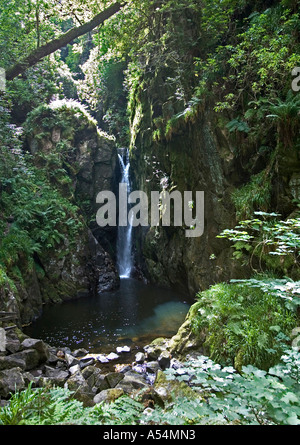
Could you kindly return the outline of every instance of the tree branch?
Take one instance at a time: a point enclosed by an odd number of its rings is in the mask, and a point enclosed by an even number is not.
[[[73,28],[59,37],[38,48],[26,57],[20,62],[17,63],[11,68],[6,71],[6,79],[11,80],[26,71],[26,69],[34,65],[42,59],[47,56],[76,39],[76,38],[89,32],[119,11],[123,5],[118,2],[116,2],[105,10],[98,14],[90,21],[80,26]]]

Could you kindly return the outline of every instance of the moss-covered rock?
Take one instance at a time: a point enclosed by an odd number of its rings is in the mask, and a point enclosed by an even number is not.
[[[156,392],[160,397],[165,404],[169,404],[175,401],[179,398],[187,398],[190,400],[195,400],[199,399],[199,393],[195,392],[186,382],[177,380],[168,380],[165,373],[162,371],[158,371],[153,387]]]

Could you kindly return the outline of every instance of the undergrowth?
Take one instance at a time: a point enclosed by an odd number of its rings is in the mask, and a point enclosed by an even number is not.
[[[6,406],[0,408],[0,425],[199,425],[203,424],[278,425],[293,425],[300,424],[300,354],[296,348],[286,350],[281,358],[280,363],[266,371],[250,365],[242,368],[241,372],[237,372],[233,367],[223,367],[205,356],[200,356],[185,363],[177,370],[170,368],[164,372],[169,383],[176,381],[187,383],[195,393],[195,398],[168,398],[163,407],[156,404],[154,408],[146,408],[139,400],[139,392],[132,396],[124,395],[110,404],[103,402],[92,407],[84,407],[82,403],[75,399],[71,391],[60,387],[48,388],[33,388],[31,383],[26,390],[14,392]]]

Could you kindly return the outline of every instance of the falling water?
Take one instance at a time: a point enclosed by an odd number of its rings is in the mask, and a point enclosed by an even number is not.
[[[131,274],[133,266],[132,249],[132,226],[129,222],[125,227],[119,225],[118,229],[117,250],[117,260],[120,278],[129,278]],[[127,184],[127,193],[130,194],[130,170],[129,153],[127,149],[119,149],[118,155],[121,169],[122,177],[121,182]]]

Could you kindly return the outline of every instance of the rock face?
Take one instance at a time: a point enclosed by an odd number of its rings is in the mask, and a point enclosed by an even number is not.
[[[231,148],[228,142],[213,122],[213,118],[206,112],[198,116],[193,124],[187,125],[184,130],[175,132],[170,140],[153,141],[151,131],[153,124],[150,111],[152,97],[147,93],[141,93],[133,122],[136,126],[132,143],[131,154],[136,188],[145,191],[150,198],[151,191],[162,191],[164,187],[169,192],[176,190],[184,197],[184,191],[204,191],[204,232],[202,236],[191,238],[186,237],[182,227],[155,227],[145,228],[138,234],[140,259],[144,266],[144,270],[151,281],[181,289],[193,295],[200,290],[207,288],[213,283],[239,276],[241,272],[238,265],[232,265],[232,254],[227,244],[215,237],[225,228],[232,227],[235,222],[235,212],[229,197],[231,188],[228,179],[234,169]],[[137,116],[142,116],[139,121]]]

